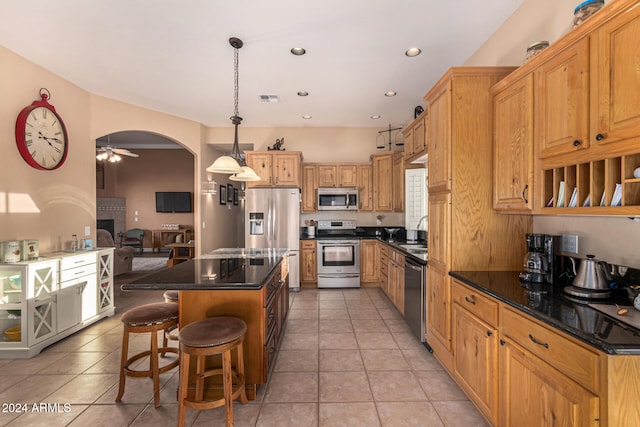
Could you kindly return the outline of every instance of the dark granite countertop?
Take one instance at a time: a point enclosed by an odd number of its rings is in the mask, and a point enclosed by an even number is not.
[[[164,269],[146,276],[127,284],[121,286],[122,290],[260,290],[265,283],[283,259],[281,256],[250,258],[233,256],[228,258],[195,258],[179,264],[171,268]]]
[[[529,315],[598,349],[610,354],[640,354],[640,330],[626,324],[587,305],[592,301],[574,299],[564,294],[561,286],[544,285],[543,289],[546,293],[528,291],[520,285],[518,277],[519,271],[456,271],[450,272],[451,276]],[[608,303],[613,304],[628,305],[628,299],[613,297]]]

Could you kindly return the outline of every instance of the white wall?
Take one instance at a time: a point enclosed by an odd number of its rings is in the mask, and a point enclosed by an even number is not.
[[[521,6],[481,47],[464,65],[472,66],[491,65],[518,65],[522,63],[525,56],[527,46],[539,40],[547,40],[552,43],[567,32],[571,26],[574,8],[579,2],[575,0],[525,0]],[[613,263],[640,268],[640,222],[618,217],[564,216],[533,216],[533,231],[538,233],[557,234],[579,234],[579,255],[594,254],[599,258]]]

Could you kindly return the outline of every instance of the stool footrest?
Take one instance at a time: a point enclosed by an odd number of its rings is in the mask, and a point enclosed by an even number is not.
[[[145,351],[135,355],[128,359],[122,368],[127,376],[134,377],[152,377],[152,371],[148,369],[146,370],[139,370],[130,368],[130,365],[134,362],[148,356],[151,356],[151,351]],[[164,373],[174,368],[179,365],[179,359],[177,359],[164,366],[158,368],[158,374]],[[173,353],[178,355],[179,353],[178,349],[173,347],[158,347],[158,353]]]

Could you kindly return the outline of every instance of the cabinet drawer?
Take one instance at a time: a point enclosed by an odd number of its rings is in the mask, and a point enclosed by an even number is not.
[[[389,260],[387,257],[383,257],[381,258],[380,273],[382,275],[388,275],[388,268]]]
[[[458,282],[454,280],[451,287],[452,302],[458,304],[484,321],[495,327],[497,325],[498,317],[498,303],[485,296],[480,292]]]
[[[500,315],[503,335],[514,340],[519,344],[571,378],[575,381],[597,394],[600,381],[599,356],[598,354],[564,337],[560,333],[535,322],[528,317],[509,308],[502,306]]]
[[[276,297],[270,301],[265,309],[265,333],[264,335],[266,340],[273,335],[277,335],[275,331],[277,323],[277,303],[278,301]]]
[[[316,249],[317,243],[315,240],[301,240],[300,243],[301,249]]]
[[[389,255],[389,248],[385,244],[379,243],[378,244],[381,257],[388,257]]]
[[[64,269],[60,271],[60,279],[61,285],[64,285],[64,281],[65,282],[71,281],[75,279],[81,278],[85,276],[93,274],[95,275],[97,271],[97,267],[94,259],[93,263],[85,265],[81,265],[74,268],[70,268]],[[62,286],[60,287],[66,287]]]
[[[87,253],[85,254],[77,255],[65,257],[61,258],[60,263],[60,271],[76,267],[93,263],[94,265],[96,262],[96,257],[94,253]]]

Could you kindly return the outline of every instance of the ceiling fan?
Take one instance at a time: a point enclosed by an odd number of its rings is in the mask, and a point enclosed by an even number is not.
[[[97,154],[96,157],[99,160],[107,160],[111,162],[118,162],[123,158],[120,156],[139,157],[139,154],[133,153],[126,149],[111,147],[113,146],[106,146],[104,147],[100,147],[96,149]]]

